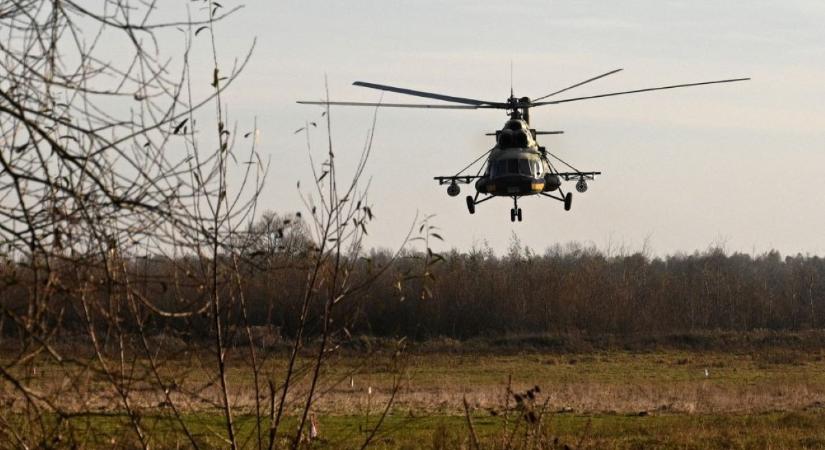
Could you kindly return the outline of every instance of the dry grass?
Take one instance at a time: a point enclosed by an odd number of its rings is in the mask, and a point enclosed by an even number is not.
[[[508,355],[437,353],[414,353],[407,356],[408,365],[402,389],[374,445],[378,448],[470,448],[461,399],[467,397],[482,447],[491,448],[502,441],[502,418],[508,377],[515,392],[537,385],[541,386],[541,402],[547,401],[546,448],[562,448],[564,443],[576,448],[825,448],[825,360],[820,352],[806,353],[771,349],[752,353],[665,351],[639,353],[620,351],[574,354],[536,353]],[[389,395],[393,376],[388,356],[351,353],[334,356],[325,367],[320,397],[314,409],[319,417],[323,440],[312,446],[320,448],[357,448]],[[71,365],[56,366],[41,363],[25,374],[41,392],[73,394],[55,397],[68,409],[97,412],[78,417],[94,438],[86,443],[91,448],[115,444],[129,447],[128,423],[107,383],[88,370],[79,386],[65,387]],[[212,374],[199,367],[201,358],[191,355],[165,364],[163,371],[186,381],[175,387],[176,392],[199,391],[201,400],[181,404],[187,423],[207,447],[216,445],[220,429],[219,390],[211,381]],[[145,424],[155,430],[156,447],[164,448],[181,442],[160,395],[150,390],[132,396]],[[251,378],[229,369],[231,397],[238,412],[239,436],[251,436],[254,398]],[[265,360],[266,371],[277,375],[284,370],[284,355],[274,352]],[[20,403],[13,401],[6,386],[0,385],[0,404],[5,412],[23,410]],[[138,380],[145,362],[137,360],[133,367]],[[142,388],[137,381],[131,388],[137,394]],[[244,362],[230,358],[230,367]],[[173,398],[192,397],[173,393]],[[298,395],[307,388],[299,386]]]
[[[463,354],[410,354],[401,393],[396,398],[395,411],[404,411],[411,415],[460,414],[464,395],[476,409],[493,410],[501,404],[507,380],[511,377],[513,389],[524,389],[534,385],[541,385],[553,409],[590,414],[606,413],[699,414],[760,413],[774,411],[799,411],[825,404],[825,362],[819,353],[785,355],[776,349],[771,353],[741,354],[674,352],[632,353],[622,352],[564,355],[539,353],[508,356]],[[323,378],[322,394],[315,408],[321,414],[361,414],[382,404],[390,394],[393,373],[385,356],[350,355],[337,357],[328,363]],[[200,392],[200,401],[192,401],[190,396],[179,395],[186,412],[210,411],[218,401],[218,391],[209,372],[201,366],[198,357],[166,363],[165,373],[184,381],[175,387],[176,392]],[[106,382],[93,372],[86,370],[79,387],[74,385],[70,396],[55,396],[67,409],[107,411],[117,408],[116,396]],[[40,365],[25,374],[41,392],[57,394],[68,389],[65,383],[79,373],[71,373],[71,366]],[[250,410],[255,401],[252,381],[247,375],[229,369],[231,396],[239,411]],[[162,394],[147,390],[146,395],[135,395],[135,405],[143,410],[163,409]],[[273,354],[266,363],[266,372],[278,374],[284,370],[283,356]],[[21,405],[0,390],[0,404],[12,409]],[[138,381],[146,362],[137,360],[133,366]],[[140,392],[142,385],[136,381],[131,390]]]

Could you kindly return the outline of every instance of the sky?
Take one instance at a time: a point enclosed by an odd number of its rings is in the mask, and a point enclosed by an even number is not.
[[[351,85],[357,80],[501,102],[509,96],[511,77],[516,96],[537,97],[619,67],[625,70],[557,97],[562,98],[674,84],[750,76],[752,81],[582,101],[531,110],[532,127],[542,130],[565,130],[565,135],[540,137],[539,143],[578,168],[603,172],[584,194],[575,193],[571,212],[564,211],[560,202],[538,197],[520,200],[525,221],[510,223],[510,199],[494,199],[478,206],[476,215],[468,215],[463,196],[474,193],[471,186],[463,186],[461,196],[451,197],[431,177],[452,174],[493,146],[493,138],[483,134],[499,129],[507,118],[503,111],[383,109],[378,112],[373,151],[366,170],[375,217],[366,246],[392,249],[401,243],[413,218],[431,214],[445,239],[440,249],[490,248],[504,254],[514,236],[538,253],[557,244],[577,242],[603,249],[648,250],[657,255],[699,251],[721,244],[730,252],[762,253],[775,248],[784,254],[825,254],[825,176],[825,3],[820,0],[772,1],[522,1],[452,0],[388,1],[253,0],[218,27],[220,57],[226,60],[244,55],[254,39],[256,43],[250,64],[226,97],[233,119],[244,124],[257,119],[262,154],[273,161],[261,207],[284,213],[302,209],[295,182],[312,182],[305,135],[293,133],[306,122],[320,119],[321,107],[298,105],[295,100],[321,100],[326,76],[332,100],[378,102],[381,93]],[[371,124],[373,109],[337,107],[332,110],[332,138],[343,174],[354,165]],[[313,129],[310,136],[316,156],[324,154],[324,129]],[[428,100],[387,93],[384,102],[424,102]]]

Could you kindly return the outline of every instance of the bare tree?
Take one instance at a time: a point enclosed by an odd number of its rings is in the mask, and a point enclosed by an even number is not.
[[[159,392],[193,445],[197,445],[170,393],[174,380],[166,380],[144,330],[153,317],[180,318],[211,314],[228,441],[236,445],[225,373],[223,294],[229,282],[224,255],[232,253],[228,237],[252,215],[265,170],[253,144],[240,169],[241,185],[232,193],[226,178],[235,154],[236,129],[230,129],[220,99],[225,88],[236,78],[246,61],[222,72],[214,43],[214,25],[225,16],[219,3],[202,1],[204,19],[165,23],[153,21],[154,3],[108,1],[92,9],[69,0],[6,2],[0,9],[4,37],[0,52],[4,76],[0,84],[0,132],[3,136],[0,157],[0,240],[6,260],[16,268],[3,287],[6,291],[22,281],[27,288],[22,302],[0,301],[3,316],[12,322],[16,346],[2,339],[16,354],[2,361],[0,374],[12,387],[10,415],[3,417],[2,430],[22,446],[49,446],[75,432],[74,416],[85,416],[100,400],[89,384],[105,383],[125,414],[138,444],[148,449],[151,439],[141,420],[141,409]],[[130,258],[143,251],[178,262],[186,254],[195,258],[176,268],[173,279],[178,296],[174,311],[157,305],[140,286],[140,272]],[[196,99],[192,83],[202,81],[190,71],[189,56],[198,34],[211,36],[211,92]],[[68,382],[51,391],[20,375],[46,363],[54,364]],[[200,142],[196,114],[210,103],[215,106],[215,139]],[[183,31],[184,53],[168,54],[159,44],[159,36]],[[22,417],[36,427],[19,434],[14,425]],[[82,326],[74,331],[63,326],[66,316],[76,317]],[[194,287],[202,292],[193,298],[182,291]],[[85,357],[78,347],[91,353]]]
[[[395,256],[378,265],[364,264],[363,240],[373,216],[363,177],[372,144],[371,130],[351,178],[338,175],[327,109],[325,162],[312,165],[314,193],[304,195],[306,213],[288,217],[266,214],[257,220],[257,205],[267,168],[257,151],[258,125],[234,126],[225,106],[226,90],[239,75],[252,53],[224,66],[216,44],[218,25],[235,11],[211,0],[193,2],[185,21],[155,22],[156,2],[119,0],[88,7],[72,0],[20,0],[0,5],[0,61],[5,75],[0,82],[0,248],[2,252],[0,290],[0,348],[10,351],[0,358],[0,436],[21,447],[125,445],[146,448],[183,440],[191,447],[300,447],[305,441],[306,424],[316,402],[338,381],[322,376],[330,356],[348,339],[366,288],[387,271]],[[268,287],[296,291],[298,307],[285,374],[269,361],[277,355],[262,350],[248,296],[258,279]],[[190,415],[207,407],[221,410],[221,430],[196,431]],[[241,433],[235,423],[238,410],[255,418],[254,433]],[[211,55],[209,69],[190,65],[195,51]],[[285,416],[298,420],[298,430],[278,433]],[[180,54],[169,53],[165,44],[175,37],[184,43]],[[280,271],[303,278],[300,283],[277,283]],[[250,378],[252,398],[232,387]],[[269,293],[261,299],[272,309],[278,305]]]

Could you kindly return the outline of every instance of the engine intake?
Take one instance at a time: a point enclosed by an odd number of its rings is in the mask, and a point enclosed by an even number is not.
[[[561,178],[557,175],[549,173],[544,176],[545,180],[544,191],[555,191],[560,187],[561,183]]]

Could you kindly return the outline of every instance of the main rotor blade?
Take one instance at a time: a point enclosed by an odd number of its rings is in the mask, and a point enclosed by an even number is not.
[[[590,99],[621,95],[645,92],[652,91],[672,89],[678,88],[713,84],[726,83],[751,80],[749,78],[736,78],[738,79],[733,79],[703,82],[684,84],[634,90],[597,95],[581,97],[559,100],[533,103],[529,106],[538,106],[563,103]]]
[[[558,94],[597,80],[624,70],[620,68],[597,76],[565,88],[546,95],[532,100],[534,101],[538,101]]]
[[[346,106],[359,106],[382,107],[393,107],[416,108],[439,109],[477,109],[481,106],[459,105],[450,105],[414,104],[382,103],[363,102],[319,101],[296,101],[300,104],[325,105]]]
[[[450,96],[434,93],[390,86],[359,81],[355,81],[353,85],[386,91],[428,98],[469,105],[506,108],[508,104],[497,102],[492,102],[474,99]]]

